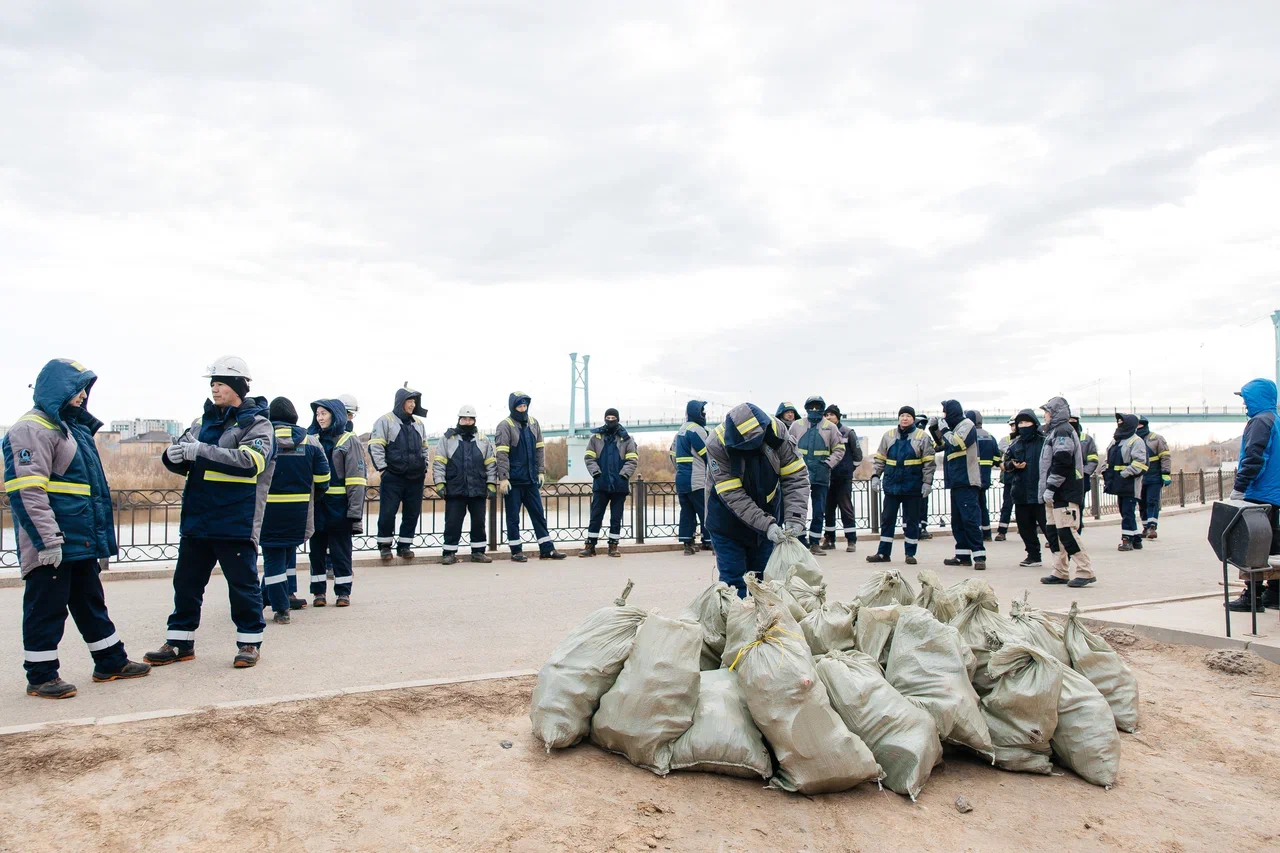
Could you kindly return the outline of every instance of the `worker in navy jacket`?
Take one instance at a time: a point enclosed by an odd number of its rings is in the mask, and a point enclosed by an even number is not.
[[[1267,505],[1272,529],[1272,538],[1270,550],[1272,567],[1280,567],[1280,422],[1277,417],[1277,386],[1272,380],[1259,378],[1246,383],[1237,394],[1243,397],[1249,418],[1242,439],[1231,499]],[[1257,596],[1256,609],[1267,608],[1280,609],[1280,581],[1270,580],[1264,590],[1261,583],[1247,583],[1244,592],[1228,606],[1233,610],[1250,611],[1250,595]]]

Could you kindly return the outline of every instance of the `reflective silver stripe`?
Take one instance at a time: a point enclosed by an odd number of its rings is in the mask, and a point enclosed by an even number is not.
[[[282,574],[283,575],[275,575],[266,577],[263,582],[266,585],[271,585],[287,582],[287,576]]]
[[[245,633],[237,632],[236,637],[236,641],[239,643],[262,643],[264,634],[262,632],[256,633]]]
[[[350,585],[353,581],[354,577],[352,574],[347,576],[335,576],[334,581],[335,586],[340,585]]]
[[[961,549],[957,548],[954,553],[958,556],[969,556],[973,553],[968,549]]]
[[[588,530],[588,538],[598,538],[600,534],[601,530]]]
[[[510,546],[515,547],[522,545],[522,540],[508,540],[507,544]]]
[[[879,540],[883,543],[890,543],[890,544],[894,542],[894,537],[889,537],[881,536]]]
[[[1129,529],[1122,526],[1121,531],[1122,535],[1137,535],[1139,531],[1135,529]]]
[[[848,534],[856,533],[857,528],[844,528],[842,532]]]
[[[327,574],[321,574],[317,575],[313,574],[309,576],[312,583],[325,583],[327,579]]]
[[[615,542],[620,540],[620,534],[608,533],[608,537],[611,541],[615,541]]]
[[[829,532],[833,532],[837,530],[837,526],[833,524],[824,526],[824,531]]]
[[[412,538],[408,538],[408,539],[397,537],[398,544],[405,545],[412,545],[414,541]]]
[[[444,545],[441,550],[445,553],[453,553],[457,551],[459,547],[458,545]]]
[[[42,651],[33,651],[24,649],[24,660],[30,662],[45,662],[58,660],[58,650]]]
[[[379,544],[387,544],[389,545],[394,543],[395,539],[394,537],[377,537],[376,541],[378,545]]]
[[[119,633],[114,633],[101,640],[87,644],[88,650],[92,652],[106,649],[120,642]]]
[[[295,568],[286,569],[286,577],[296,577],[297,572]]]
[[[195,635],[195,631],[188,631],[170,630],[166,632],[166,640],[190,641],[194,640]]]
[[[986,559],[986,553],[983,549],[983,551],[973,551],[972,556],[976,559]]]
[[[918,544],[918,539],[904,538],[904,543],[914,545]]]
[[[553,537],[549,536],[537,539],[537,544],[541,544],[550,543],[554,541]]]

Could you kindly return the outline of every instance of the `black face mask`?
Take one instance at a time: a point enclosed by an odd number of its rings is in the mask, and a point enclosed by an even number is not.
[[[603,428],[606,433],[612,434],[617,432],[619,425],[618,421],[605,421]]]
[[[478,430],[475,424],[465,426],[461,425],[456,427],[457,433],[464,436],[474,436]]]
[[[1031,438],[1037,434],[1038,430],[1034,425],[1023,426],[1021,424],[1018,428],[1018,433],[1021,438]]]

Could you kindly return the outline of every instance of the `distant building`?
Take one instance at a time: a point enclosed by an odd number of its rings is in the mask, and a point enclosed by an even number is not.
[[[178,421],[165,419],[134,419],[112,421],[110,427],[111,431],[119,433],[121,441],[125,441],[137,439],[149,433],[165,433],[171,438],[178,438],[185,429]]]

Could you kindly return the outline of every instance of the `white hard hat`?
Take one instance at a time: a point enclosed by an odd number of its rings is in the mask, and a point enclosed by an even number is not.
[[[477,418],[477,413],[475,407],[469,404],[465,404],[459,409],[458,418],[468,417],[473,419]]]
[[[354,414],[358,412],[359,408],[358,402],[354,396],[350,394],[343,394],[338,397],[339,401],[343,403],[349,415],[350,414]]]
[[[219,358],[208,366],[205,378],[211,378],[217,376],[225,376],[238,377],[248,380],[252,380],[251,372],[245,360],[236,356],[227,355]]]

